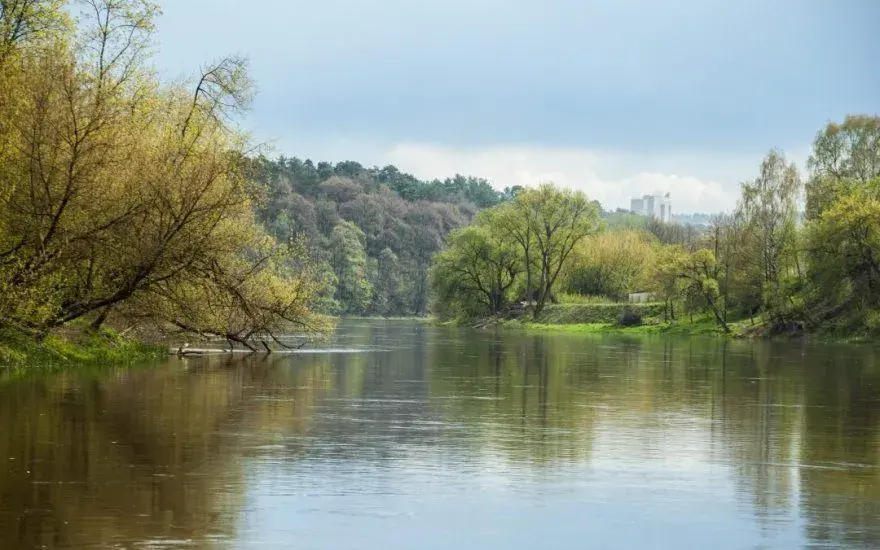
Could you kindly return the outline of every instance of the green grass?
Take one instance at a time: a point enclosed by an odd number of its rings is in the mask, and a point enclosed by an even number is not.
[[[584,295],[580,294],[559,293],[556,297],[561,305],[565,305],[580,304],[578,305],[591,304],[611,304],[618,303],[616,301],[603,296]]]
[[[10,330],[0,331],[0,370],[41,369],[55,369],[85,367],[130,365],[167,355],[167,351],[161,348],[125,338],[110,329],[103,329],[96,333],[76,328],[66,330],[61,334],[50,334],[41,343],[26,335]]]
[[[853,344],[877,342],[877,338],[863,335],[834,332],[819,332],[793,336],[784,334],[769,336],[760,323],[745,319],[729,322],[730,333],[725,333],[710,314],[676,320],[672,322],[661,322],[658,318],[648,319],[642,326],[624,327],[614,323],[574,323],[564,324],[537,322],[522,319],[501,321],[498,325],[506,329],[523,331],[529,333],[605,334],[656,335],[697,336],[716,336],[743,339],[757,339],[786,340],[803,337],[816,342]]]
[[[589,302],[578,304],[565,303],[557,304],[547,304],[537,320],[541,324],[613,324],[618,322],[625,309],[637,313],[646,319],[662,316],[664,307],[663,303],[608,303]]]
[[[713,322],[703,320],[692,322],[683,321],[671,323],[651,323],[630,327],[623,327],[613,323],[591,323],[553,324],[515,320],[501,322],[500,327],[534,333],[600,334],[635,334],[654,335],[658,334],[681,335],[713,335],[724,336],[724,331]]]

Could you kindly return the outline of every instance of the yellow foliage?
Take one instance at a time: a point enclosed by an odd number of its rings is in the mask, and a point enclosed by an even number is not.
[[[648,235],[641,231],[631,230],[619,232],[604,233],[586,238],[575,247],[570,261],[565,267],[563,288],[571,292],[587,295],[604,296],[617,299],[625,297],[630,292],[643,291],[649,286],[651,271],[655,261],[655,247]]]
[[[0,303],[0,316],[5,324],[39,333],[86,315],[104,316],[111,308],[186,327],[193,331],[242,338],[299,324],[317,328],[321,323],[307,309],[319,280],[306,259],[279,247],[258,228],[253,216],[250,186],[238,167],[248,142],[229,118],[247,106],[252,91],[244,60],[229,57],[205,68],[192,91],[181,84],[168,86],[157,80],[146,65],[149,37],[157,7],[145,1],[89,0],[93,13],[76,37],[61,25],[57,40],[25,40],[8,46],[17,52],[0,60],[0,68],[7,77],[0,86],[0,229],[0,279],[6,292]]]

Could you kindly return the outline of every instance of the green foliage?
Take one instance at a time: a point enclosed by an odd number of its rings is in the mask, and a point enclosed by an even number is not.
[[[841,198],[866,185],[880,176],[880,116],[848,115],[842,124],[830,123],[816,136],[808,164],[812,174],[806,186],[806,219],[817,220],[826,209],[832,206]]]
[[[676,311],[710,315],[722,330],[730,330],[729,317],[759,317],[771,326],[835,328],[874,334],[880,307],[880,116],[853,115],[817,134],[810,159],[803,221],[797,210],[802,188],[798,171],[775,149],[762,161],[757,178],[745,183],[734,215],[714,219],[708,228],[646,219],[621,211],[606,214],[583,194],[551,185],[495,191],[485,179],[458,175],[442,180],[422,181],[391,166],[367,168],[351,160],[335,164],[290,158],[247,157],[248,137],[236,129],[236,118],[250,103],[253,88],[244,59],[229,56],[206,66],[190,85],[160,81],[149,65],[157,6],[145,0],[89,0],[83,18],[74,21],[62,0],[0,0],[0,263],[0,330],[52,343],[56,331],[84,319],[99,327],[110,318],[246,343],[294,328],[320,331],[329,325],[323,313],[425,315],[431,296],[435,310],[443,316],[465,317],[496,314],[521,307],[540,319],[563,293],[621,298],[650,286],[661,301],[664,319],[676,320]]]
[[[560,189],[552,184],[544,184],[536,188],[521,191],[502,214],[502,219],[509,219],[501,225],[517,238],[529,276],[526,293],[530,300],[534,289],[534,316],[537,317],[553,295],[554,286],[575,247],[585,238],[600,231],[602,227],[599,219],[600,207],[597,202],[590,202],[583,193],[567,189]],[[537,266],[537,281],[531,277],[532,265]]]
[[[330,240],[330,264],[338,278],[336,284],[336,300],[345,306],[345,313],[364,313],[370,305],[373,293],[373,287],[367,277],[367,258],[365,250],[365,235],[356,225],[350,222],[342,222],[333,229]]]
[[[624,311],[631,311],[639,315],[643,318],[658,318],[663,315],[664,303],[604,303],[582,304],[548,304],[542,313],[535,321],[544,324],[574,324],[617,323]]]
[[[830,123],[816,138],[810,160],[811,176],[806,186],[807,224],[803,240],[807,253],[808,284],[803,287],[806,322],[815,330],[842,331],[852,334],[874,334],[876,312],[880,307],[880,273],[878,269],[880,254],[880,116],[847,116],[842,124]]]
[[[510,293],[517,289],[517,297],[523,296],[537,317],[553,295],[555,285],[573,250],[582,240],[599,230],[599,206],[581,193],[558,188],[550,183],[537,188],[520,190],[512,200],[481,212],[472,226],[452,234],[447,248],[434,257],[432,275],[432,288],[435,299],[435,310],[441,317],[464,317],[498,313],[514,298]]]
[[[159,81],[148,58],[158,7],[145,0],[87,0],[85,13],[73,26],[61,1],[22,0],[0,4],[0,207],[0,327],[38,339],[86,317],[98,328],[110,316],[198,334],[220,336],[243,343],[256,335],[271,336],[292,327],[324,328],[325,321],[308,308],[320,285],[312,264],[296,251],[297,245],[279,246],[254,220],[252,188],[239,167],[248,145],[246,136],[236,129],[235,119],[249,104],[253,92],[245,60],[228,56],[204,67],[191,86]]]
[[[604,304],[615,303],[615,301],[606,296],[596,295],[589,295],[561,292],[556,294],[557,303],[565,305],[570,304]]]
[[[0,333],[0,369],[35,368],[58,368],[72,366],[97,365],[102,366],[136,363],[163,356],[164,350],[124,338],[111,329],[102,329],[98,331],[82,330],[73,330],[64,335],[51,335],[41,342],[37,342],[18,331],[4,328]]]
[[[503,323],[503,327],[515,330],[520,330],[530,333],[557,333],[587,335],[591,334],[600,335],[606,335],[610,333],[619,334],[644,335],[683,335],[692,336],[696,335],[715,336],[726,335],[713,319],[698,318],[692,321],[649,323],[636,326],[621,326],[617,321],[611,322],[585,323],[567,323],[563,324],[514,321],[507,321]]]
[[[637,230],[644,229],[648,224],[650,218],[637,214],[633,214],[630,210],[618,209],[616,211],[610,212],[603,212],[600,217],[604,223],[607,230],[612,232],[616,231]]]
[[[283,157],[273,161],[259,157],[245,160],[247,172],[258,184],[262,197],[258,210],[258,218],[279,241],[301,236],[307,239],[311,258],[320,264],[330,266],[335,285],[345,282],[346,288],[315,301],[315,307],[327,313],[395,316],[424,315],[428,308],[428,273],[431,257],[442,248],[444,240],[451,230],[468,224],[479,208],[493,206],[515,192],[498,193],[483,179],[458,176],[444,180],[422,181],[393,167],[367,168],[355,162],[347,161],[335,164]],[[351,270],[342,262],[331,262],[330,257],[334,231],[342,222],[351,224],[361,232],[366,266],[359,285],[355,285]]]
[[[743,238],[740,244],[742,250],[738,267],[747,273],[748,285],[761,290],[761,309],[766,312],[774,323],[784,322],[789,313],[785,290],[786,279],[794,269],[797,252],[795,248],[797,241],[796,231],[797,203],[802,187],[799,175],[795,166],[787,163],[784,156],[779,151],[771,151],[762,163],[759,177],[742,185],[742,194],[736,214],[740,221]]]
[[[872,192],[859,191],[842,198],[823,212],[821,217],[810,224],[809,239],[812,245],[813,272],[820,294],[838,303],[844,302],[863,311],[880,307],[880,199]]]
[[[431,277],[436,309],[442,316],[496,314],[510,302],[510,291],[521,269],[521,260],[513,242],[503,233],[491,226],[493,218],[487,215],[480,218],[480,223],[453,231],[449,237],[447,247],[434,258]]]
[[[694,225],[685,225],[675,222],[669,223],[654,219],[649,219],[645,224],[645,230],[655,238],[657,242],[667,245],[672,244],[678,245],[688,250],[692,250],[698,247],[704,231]]]
[[[656,247],[648,235],[641,231],[626,230],[588,237],[579,243],[572,253],[571,259],[563,272],[561,286],[567,292],[585,295],[604,296],[614,300],[622,300],[627,298],[628,294],[646,290],[649,285],[650,271],[655,261]]]

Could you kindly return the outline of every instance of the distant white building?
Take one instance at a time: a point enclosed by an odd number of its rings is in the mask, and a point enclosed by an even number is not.
[[[654,297],[654,293],[648,292],[638,292],[628,294],[629,302],[634,303],[646,303],[651,301]]]
[[[657,194],[649,195],[645,195],[640,198],[635,198],[631,199],[631,211],[636,214],[654,218],[662,222],[670,222],[672,218],[670,193],[663,195]]]

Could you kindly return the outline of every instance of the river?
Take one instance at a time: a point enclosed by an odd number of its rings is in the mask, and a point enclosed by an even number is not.
[[[0,549],[59,548],[279,548],[326,550],[615,549],[880,548],[880,356],[875,348],[654,337],[537,335],[437,327],[406,321],[346,321],[326,348],[300,354],[171,358],[148,368],[33,374],[0,380]]]

